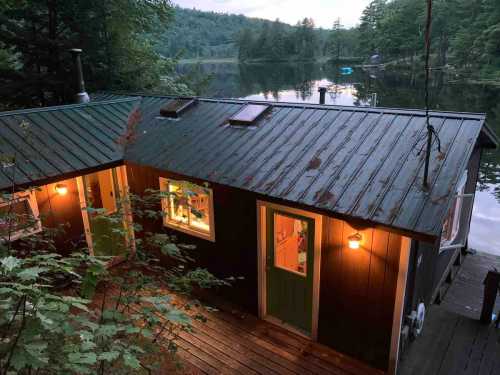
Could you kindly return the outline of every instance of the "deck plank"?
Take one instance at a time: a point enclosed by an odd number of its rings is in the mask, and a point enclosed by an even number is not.
[[[459,272],[443,301],[440,305],[432,305],[428,310],[422,335],[414,342],[410,346],[399,366],[398,375],[496,375],[500,375],[500,330],[495,328],[493,324],[483,326],[479,321],[479,316],[482,304],[483,292],[483,281],[488,271],[494,266],[500,267],[500,257],[478,253],[466,257],[462,268]],[[496,313],[500,308],[500,298],[497,298]]]

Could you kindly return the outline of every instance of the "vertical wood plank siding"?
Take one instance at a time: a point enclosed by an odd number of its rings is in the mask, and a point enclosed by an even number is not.
[[[64,234],[59,236],[55,239],[58,249],[65,253],[71,250],[72,246],[78,244],[84,244],[84,230],[76,179],[68,179],[59,182],[42,186],[36,193],[36,197],[42,223],[44,227],[53,228],[57,225],[65,225],[65,230]],[[55,184],[65,184],[68,189],[68,193],[63,196],[58,195],[55,190]]]
[[[357,231],[346,222],[339,220],[325,217],[323,223],[323,237],[319,318],[319,341],[332,347],[337,350],[362,360],[385,371],[388,363],[395,296],[396,292],[401,242],[399,235],[376,229],[367,229],[359,231],[363,237],[361,248],[357,250],[350,249],[347,244],[347,237]]]

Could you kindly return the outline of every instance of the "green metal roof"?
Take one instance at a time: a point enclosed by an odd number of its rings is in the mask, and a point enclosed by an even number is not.
[[[77,105],[58,106],[5,112],[0,113],[0,159],[3,165],[0,166],[0,189],[4,189],[14,184],[19,185],[34,184],[57,177],[76,173],[110,164],[117,163],[123,160],[123,147],[120,143],[120,138],[125,132],[129,115],[132,109],[139,104],[140,98],[123,98],[107,101]],[[9,161],[14,157],[16,168],[10,166]]]
[[[177,98],[163,96],[100,94],[91,96],[94,103],[5,113],[0,114],[0,134],[5,141],[0,146],[0,153],[17,153],[19,170],[15,177],[17,183],[27,183],[107,165],[125,160],[193,178],[229,186],[331,212],[346,218],[354,218],[434,238],[439,236],[446,213],[453,197],[453,193],[478,141],[484,146],[495,146],[495,135],[485,126],[485,115],[479,114],[430,111],[430,119],[441,139],[442,153],[438,153],[434,144],[432,149],[428,191],[421,186],[425,153],[421,151],[426,141],[425,112],[420,110],[332,106],[290,103],[266,103],[272,107],[252,125],[232,126],[227,121],[249,103],[263,103],[240,100],[200,98],[176,119],[160,117],[160,108]],[[127,126],[133,108],[139,109],[141,119],[132,133]],[[8,167],[1,169],[0,188],[11,185]],[[28,122],[31,136],[23,136],[22,121]],[[127,133],[126,147],[119,141]]]

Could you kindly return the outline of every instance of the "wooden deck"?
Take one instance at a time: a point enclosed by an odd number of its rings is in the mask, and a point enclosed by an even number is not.
[[[287,375],[318,374],[336,374],[340,375],[353,374],[382,374],[382,373],[339,353],[266,322],[262,321],[251,315],[233,311],[220,310],[216,312],[204,312],[207,319],[205,323],[194,321],[194,332],[183,332],[176,342],[179,348],[178,355],[187,366],[190,372],[202,374],[283,374]]]
[[[478,253],[466,257],[462,267],[440,305],[434,305],[429,308],[426,319],[423,333],[410,347],[399,365],[398,375],[500,375],[500,329],[495,329],[493,325],[485,326],[478,323],[482,304],[483,290],[482,283],[487,272],[494,266],[500,269],[500,257]],[[500,310],[500,298],[497,298],[496,312]]]

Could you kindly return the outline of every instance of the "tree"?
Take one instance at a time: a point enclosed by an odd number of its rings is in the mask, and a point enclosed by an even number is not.
[[[90,90],[109,89],[148,90],[158,86],[162,75],[169,72],[169,62],[162,59],[153,49],[152,42],[145,35],[151,35],[168,26],[173,12],[169,0],[139,0],[135,1],[121,0],[98,1],[78,0],[71,1],[51,0],[22,0],[1,2],[0,22],[1,26],[0,43],[18,57],[21,67],[17,70],[9,69],[0,71],[0,94],[24,105],[39,105],[58,104],[71,102],[74,90],[72,86],[73,68],[70,56],[67,51],[71,48],[80,48],[84,50],[83,60],[86,80]]]
[[[340,60],[343,47],[345,42],[344,37],[344,28],[341,22],[339,17],[338,19],[334,21],[329,43],[330,43],[330,53],[335,56],[337,60]]]
[[[238,57],[240,61],[244,61],[252,57],[253,55],[254,43],[255,45],[253,34],[251,30],[246,28],[239,34],[238,41]]]

